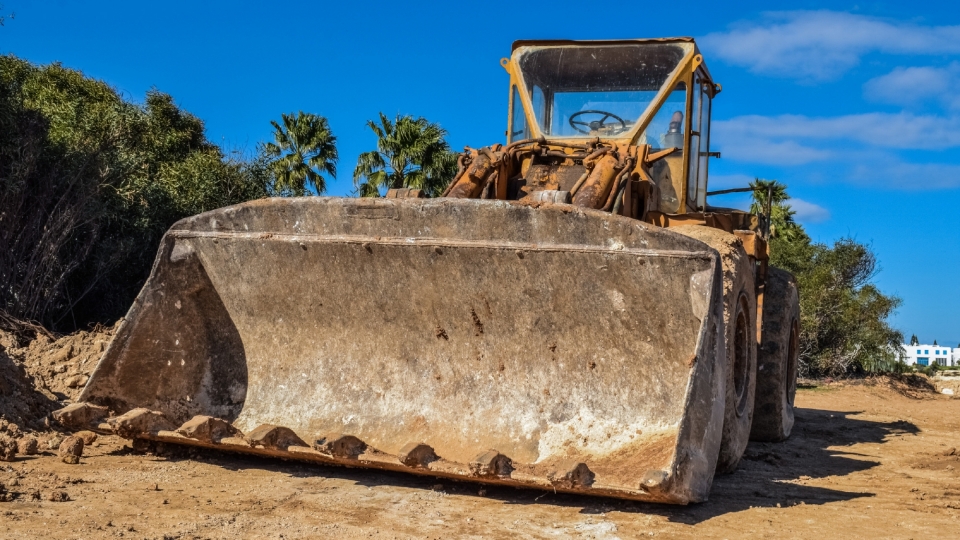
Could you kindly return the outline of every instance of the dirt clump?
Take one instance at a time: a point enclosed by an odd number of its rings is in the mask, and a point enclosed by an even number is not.
[[[70,500],[69,496],[66,492],[62,491],[53,491],[48,495],[48,500],[52,502],[65,502]]]
[[[57,451],[64,439],[64,436],[55,433],[46,439],[46,448],[49,450]]]
[[[39,451],[39,443],[36,437],[31,435],[27,435],[18,440],[18,453],[24,455],[36,455]]]
[[[8,435],[4,434],[0,434],[0,461],[14,461],[17,453],[18,447],[17,441]]]
[[[89,446],[93,444],[97,440],[98,436],[95,432],[83,430],[75,433],[74,436],[79,437],[83,442],[85,446]]]
[[[84,440],[77,436],[70,436],[63,440],[58,449],[58,454],[64,463],[73,464],[79,464],[79,459],[83,455],[84,444]]]

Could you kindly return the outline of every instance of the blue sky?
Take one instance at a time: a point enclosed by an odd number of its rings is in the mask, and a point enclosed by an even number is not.
[[[829,242],[847,235],[872,245],[882,264],[875,283],[905,301],[892,322],[906,334],[952,346],[960,342],[960,47],[960,10],[951,2],[777,2],[743,2],[623,3],[591,8],[582,2],[545,2],[511,13],[510,4],[338,2],[139,2],[7,0],[0,14],[16,14],[0,28],[0,50],[39,63],[59,62],[103,80],[138,102],[150,87],[172,94],[180,105],[205,120],[209,138],[232,150],[248,151],[270,136],[269,121],[284,112],[302,110],[327,116],[338,139],[341,158],[338,178],[328,183],[331,194],[349,194],[356,155],[373,147],[374,137],[364,124],[379,112],[421,115],[446,127],[453,148],[502,142],[506,119],[507,77],[497,61],[509,53],[512,40],[544,38],[601,39],[690,35],[697,38],[711,72],[724,89],[714,105],[714,148],[724,155],[711,164],[711,188],[740,187],[753,177],[776,178],[788,184],[799,219],[816,240]]]

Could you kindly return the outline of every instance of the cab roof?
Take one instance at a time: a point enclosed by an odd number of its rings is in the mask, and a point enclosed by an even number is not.
[[[691,43],[695,43],[694,37],[665,37],[663,38],[648,38],[605,40],[518,40],[514,41],[511,50],[513,51],[522,46],[565,46],[578,45],[580,46],[622,44],[680,42]]]
[[[694,43],[694,56],[701,54],[694,38],[687,36],[681,36],[677,37],[646,38],[626,39],[600,40],[564,40],[560,39],[532,40],[515,40],[512,45],[511,53],[520,47],[529,46],[593,46],[647,43]],[[709,80],[713,80],[704,60],[700,65]]]

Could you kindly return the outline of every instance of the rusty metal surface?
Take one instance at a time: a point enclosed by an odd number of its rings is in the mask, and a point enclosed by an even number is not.
[[[499,150],[499,144],[492,147],[487,147],[476,150],[466,149],[465,153],[459,158],[460,170],[443,196],[451,198],[491,198],[483,196],[484,187],[496,182],[497,172],[504,155]]]
[[[385,198],[425,198],[426,194],[422,189],[408,188],[391,188],[385,193]]]
[[[741,240],[745,251],[748,255],[758,261],[764,261],[769,259],[769,245],[760,235],[753,231],[747,230],[733,230],[734,235]]]
[[[341,199],[315,198],[257,200],[179,221],[164,238],[152,274],[80,397],[121,414],[141,406],[182,427],[147,431],[137,437],[321,462],[364,466],[678,504],[707,499],[720,442],[724,400],[722,295],[717,253],[698,241],[630,219],[564,204],[528,205],[494,200],[414,199]],[[221,439],[183,435],[204,431],[211,419],[226,421],[238,432]],[[284,440],[305,440],[313,448],[254,445],[251,440],[274,440],[274,428],[284,428]],[[363,443],[356,455],[339,456],[329,445],[350,449],[353,438]]]
[[[630,217],[640,217],[651,204],[650,200],[641,201],[642,197],[650,198],[655,190],[648,172],[649,167],[675,150],[650,154],[648,145],[635,146],[605,142],[597,139],[583,143],[541,140],[522,140],[506,146],[495,145],[478,149],[466,148],[459,158],[459,172],[443,195],[448,198],[467,198],[519,200],[530,202],[543,202],[545,197],[554,197],[553,202],[568,202],[543,193],[568,192],[573,205],[583,208],[598,209]],[[640,181],[651,186],[633,188],[632,184]]]
[[[691,225],[703,225],[732,233],[739,231],[746,231],[761,232],[761,223],[757,216],[737,210],[716,209],[719,211],[694,212],[679,214],[652,211],[647,214],[646,221],[657,226],[666,228]],[[766,249],[766,242],[763,242],[763,249]]]

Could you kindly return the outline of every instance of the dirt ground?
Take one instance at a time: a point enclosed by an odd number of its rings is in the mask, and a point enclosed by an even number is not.
[[[61,407],[78,396],[111,338],[115,328],[98,327],[89,331],[81,331],[55,339],[41,334],[30,341],[18,339],[14,334],[0,330],[0,421],[15,423],[23,431],[44,430],[47,426],[44,420],[50,412]]]
[[[737,473],[716,479],[709,503],[674,507],[426,479],[399,474],[263,460],[211,452],[165,458],[134,452],[124,440],[106,436],[87,448],[79,465],[64,464],[50,451],[0,464],[0,482],[15,499],[0,503],[0,537],[9,538],[407,538],[757,538],[915,538],[960,536],[960,449],[960,399],[887,383],[828,385],[798,391],[798,416],[793,438],[782,444],[751,444]]]

